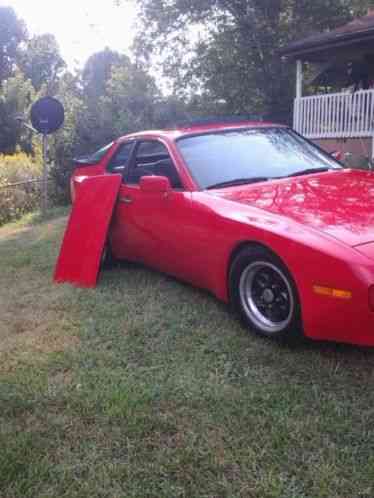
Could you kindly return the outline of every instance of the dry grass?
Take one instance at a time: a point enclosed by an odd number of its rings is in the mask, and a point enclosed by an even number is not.
[[[15,369],[20,364],[26,364],[34,360],[34,355],[39,355],[41,360],[44,353],[59,352],[76,346],[79,342],[76,332],[64,300],[66,293],[66,288],[52,286],[51,276],[47,279],[43,270],[46,266],[51,267],[51,254],[47,252],[44,242],[54,240],[48,245],[53,252],[53,257],[60,242],[61,231],[66,221],[65,216],[37,227],[12,224],[0,228],[0,240],[3,244],[1,272],[0,301],[0,373],[8,372]]]

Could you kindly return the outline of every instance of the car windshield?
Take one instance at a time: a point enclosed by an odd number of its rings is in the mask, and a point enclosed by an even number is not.
[[[228,130],[181,138],[177,142],[180,151],[192,175],[199,187],[203,189],[223,187],[238,184],[250,183],[254,181],[262,181],[341,168],[338,162],[330,156],[289,129],[288,128],[259,128]]]

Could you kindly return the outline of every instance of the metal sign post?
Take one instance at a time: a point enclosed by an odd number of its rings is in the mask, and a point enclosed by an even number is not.
[[[48,149],[48,144],[47,135],[43,133],[42,138],[42,143],[43,165],[42,187],[41,204],[41,210],[43,218],[46,217],[47,212],[48,208],[48,161],[47,157]]]

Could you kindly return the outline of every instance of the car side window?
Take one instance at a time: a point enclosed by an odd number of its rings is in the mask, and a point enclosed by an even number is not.
[[[110,161],[108,167],[108,171],[114,173],[122,173],[125,169],[129,162],[134,145],[134,142],[128,142],[119,146],[119,147]]]
[[[138,184],[142,176],[167,176],[173,189],[182,189],[183,186],[178,173],[166,147],[161,142],[148,140],[141,142],[138,144],[134,161],[127,177],[127,182],[131,184]]]

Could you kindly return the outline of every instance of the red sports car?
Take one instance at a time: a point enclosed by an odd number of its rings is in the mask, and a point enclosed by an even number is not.
[[[151,131],[124,136],[91,156],[77,162],[72,181],[72,191],[75,201],[55,274],[55,281],[68,281],[89,286],[95,284],[104,244],[107,257],[141,262],[212,292],[221,300],[232,303],[250,329],[264,336],[284,339],[300,332],[311,338],[374,346],[374,177],[372,173],[345,169],[332,157],[288,128],[270,123],[239,122],[201,125],[163,131]]]

